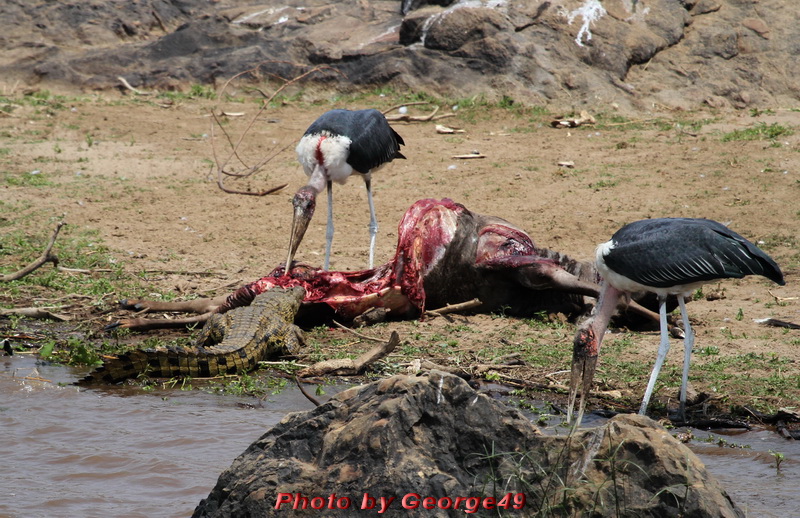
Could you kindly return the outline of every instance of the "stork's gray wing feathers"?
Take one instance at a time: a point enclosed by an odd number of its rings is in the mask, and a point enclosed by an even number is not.
[[[393,130],[382,113],[374,109],[352,111],[341,109],[327,111],[322,115],[306,130],[305,135],[316,134],[325,132],[335,135],[347,136],[351,141],[347,162],[355,171],[364,174],[377,167],[396,158],[405,158],[399,151],[401,145],[405,144],[401,136]]]
[[[724,278],[738,278],[753,274],[764,276],[779,284],[784,285],[783,276],[778,266],[769,256],[743,237],[719,223],[711,220],[687,218],[663,218],[634,222],[622,228],[612,237],[613,247],[604,258],[606,265],[612,270],[641,284],[658,288],[666,288],[679,285]]]
[[[357,171],[364,174],[375,168],[396,158],[405,158],[399,151],[401,145],[405,144],[401,136],[393,130],[382,113],[376,110],[372,109],[353,112],[354,124],[355,131],[350,135],[351,141],[350,152],[347,162]]]

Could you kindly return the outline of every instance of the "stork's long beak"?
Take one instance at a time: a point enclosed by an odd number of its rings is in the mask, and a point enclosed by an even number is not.
[[[597,347],[592,343],[596,338],[591,328],[579,330],[574,341],[574,346],[572,363],[568,406],[567,411],[567,423],[570,423],[579,386],[580,384],[581,395],[578,408],[578,412],[575,418],[574,429],[580,425],[584,412],[588,395],[592,385],[598,358],[596,353]]]
[[[293,259],[299,245],[302,241],[314,213],[316,192],[303,188],[298,191],[293,200],[293,215],[287,259],[285,269],[286,275],[290,271]]]
[[[581,397],[574,427],[578,427],[582,419],[586,403],[593,380],[597,363],[600,347],[609,322],[616,309],[619,299],[623,292],[604,282],[601,288],[597,303],[592,314],[579,328],[573,341],[573,357],[571,371],[570,390],[567,417],[567,423],[570,422],[579,384],[581,385]]]

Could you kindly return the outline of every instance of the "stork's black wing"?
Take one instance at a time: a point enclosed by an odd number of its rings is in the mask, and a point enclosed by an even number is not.
[[[603,259],[610,269],[643,285],[662,288],[722,278],[739,278],[752,274],[765,276],[780,285],[784,284],[783,276],[777,264],[765,253],[742,236],[713,220],[686,218],[664,218],[638,221],[625,226],[612,236],[613,248]]]
[[[401,145],[405,144],[401,136],[393,130],[382,113],[374,109],[353,111],[338,109],[324,113],[306,131],[306,135],[325,131],[333,134],[346,136],[352,141],[347,162],[356,171],[364,174],[377,167],[396,158],[405,158],[399,151]]]

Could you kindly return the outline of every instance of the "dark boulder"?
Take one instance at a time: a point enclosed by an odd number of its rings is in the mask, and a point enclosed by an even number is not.
[[[425,376],[396,376],[343,392],[315,410],[291,414],[250,446],[220,477],[211,494],[195,509],[194,517],[235,516],[287,516],[295,505],[324,508],[324,516],[356,516],[365,504],[380,507],[382,498],[394,498],[384,516],[410,516],[409,506],[426,497],[434,498],[432,510],[418,509],[433,516],[462,515],[466,507],[493,505],[511,516],[524,499],[523,515],[573,516],[578,515],[605,516],[635,516],[735,517],[743,516],[716,481],[708,473],[700,460],[654,421],[642,416],[618,416],[601,427],[579,431],[571,436],[545,436],[519,412],[471,389],[463,379],[435,371]],[[489,512],[481,508],[478,516]]]

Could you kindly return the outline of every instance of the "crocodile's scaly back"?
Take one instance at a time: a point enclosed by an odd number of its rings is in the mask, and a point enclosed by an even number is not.
[[[98,382],[115,383],[143,374],[153,377],[212,377],[220,375],[246,372],[255,368],[259,362],[267,358],[285,354],[296,354],[302,346],[302,331],[292,323],[306,292],[299,286],[289,289],[273,289],[257,296],[249,306],[240,307],[226,313],[213,315],[200,333],[195,347],[178,347],[130,351],[108,361],[79,383],[85,384]]]

